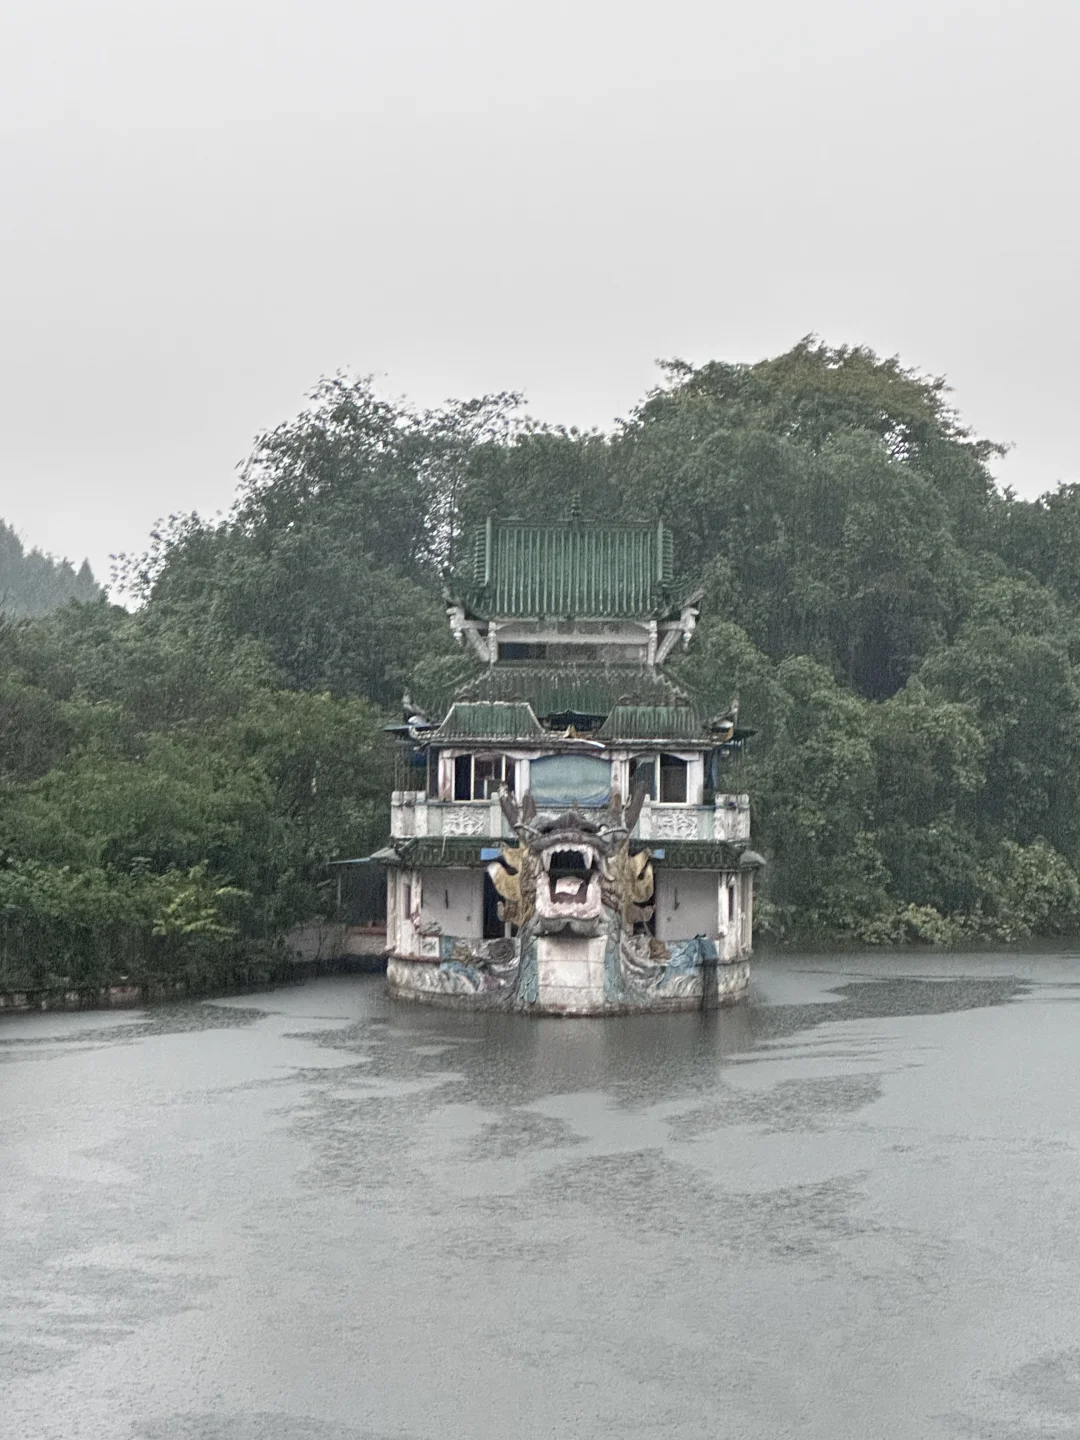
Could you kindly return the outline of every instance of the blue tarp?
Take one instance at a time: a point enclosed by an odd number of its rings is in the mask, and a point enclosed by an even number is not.
[[[610,762],[595,757],[568,754],[544,757],[530,762],[530,787],[537,806],[604,806],[610,801]]]

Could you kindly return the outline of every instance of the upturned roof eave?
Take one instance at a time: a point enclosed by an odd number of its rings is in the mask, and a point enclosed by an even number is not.
[[[687,690],[658,669],[646,665],[575,662],[562,664],[533,661],[501,662],[489,666],[457,688],[452,702],[517,702],[529,704],[537,715],[575,711],[606,717],[616,705],[660,705],[691,706],[692,700]]]
[[[652,621],[678,620],[687,606],[695,604],[697,599],[680,596],[651,607],[632,610],[624,607],[608,610],[547,610],[516,608],[501,608],[486,601],[480,592],[446,586],[443,592],[446,605],[460,607],[466,619],[491,624],[563,622],[577,622],[589,624],[608,624],[621,621],[642,624]],[[700,593],[694,591],[689,593],[700,598]]]
[[[542,735],[498,736],[479,734],[461,734],[445,739],[432,733],[414,741],[414,748],[421,752],[431,749],[479,749],[539,751],[544,753],[599,754],[632,749],[638,751],[695,751],[716,748],[716,739],[705,735],[627,736],[594,740],[590,737],[569,738],[556,732],[546,732]]]

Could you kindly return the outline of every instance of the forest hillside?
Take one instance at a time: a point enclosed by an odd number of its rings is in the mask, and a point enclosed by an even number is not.
[[[43,615],[73,600],[88,601],[102,598],[104,593],[94,577],[88,561],[84,560],[77,571],[68,560],[59,560],[36,549],[26,550],[20,538],[11,526],[0,519],[0,611],[9,615],[24,616]]]
[[[780,357],[755,364],[666,365],[662,383],[608,433],[584,433],[529,421],[516,394],[496,394],[424,411],[381,397],[367,379],[324,379],[301,414],[255,440],[231,513],[221,521],[175,515],[120,572],[134,611],[100,601],[72,604],[40,619],[6,619],[0,639],[0,981],[89,980],[119,972],[204,982],[269,966],[281,928],[327,903],[327,861],[373,848],[384,840],[394,758],[381,726],[400,715],[401,694],[435,706],[470,670],[442,614],[442,580],[468,533],[490,513],[539,520],[565,518],[573,502],[585,518],[661,518],[673,529],[680,568],[705,586],[701,623],[676,675],[718,711],[738,692],[742,718],[758,734],[725,783],[752,794],[756,844],[767,856],[758,937],[803,943],[1010,942],[1076,930],[1080,918],[1080,487],[1066,485],[1032,502],[998,490],[990,469],[996,446],[966,430],[943,383],[858,347],[833,349],[807,339]]]

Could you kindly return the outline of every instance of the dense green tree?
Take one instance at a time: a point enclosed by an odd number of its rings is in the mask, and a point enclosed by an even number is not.
[[[1052,595],[1028,582],[1008,578],[982,592],[955,644],[929,655],[919,675],[939,695],[968,705],[988,746],[978,814],[997,834],[1024,844],[1043,837],[1069,857],[1080,856],[1080,690],[1070,654],[1070,635]]]
[[[459,501],[472,451],[513,433],[517,396],[497,395],[424,412],[377,398],[370,381],[339,378],[322,382],[299,418],[259,437],[244,471],[233,513],[218,525],[181,515],[160,528],[148,556],[122,563],[120,581],[137,599],[174,612],[195,613],[224,636],[257,638],[287,685],[395,703],[417,664],[446,655],[452,646],[442,619],[439,576],[460,538]]]
[[[942,381],[924,379],[862,349],[838,351],[804,341],[787,355],[758,365],[670,366],[667,381],[634,414],[613,445],[613,461],[622,475],[629,509],[663,515],[676,531],[692,567],[726,566],[731,614],[769,655],[813,654],[849,686],[872,698],[883,698],[900,688],[923,654],[953,632],[963,616],[972,553],[992,530],[999,500],[987,464],[995,448],[966,434],[947,405]]]
[[[757,764],[754,786],[759,837],[779,872],[771,896],[782,934],[800,930],[812,934],[851,937],[886,904],[887,875],[873,829],[874,759],[867,703],[838,685],[826,668],[804,656],[782,660],[775,673],[788,698],[787,717]]]
[[[1012,569],[1025,572],[1050,589],[1074,610],[1080,603],[1080,483],[1060,484],[1056,489],[1028,503],[1014,501],[1000,507],[997,516],[997,547]]]
[[[1005,940],[1065,932],[1080,922],[1080,486],[1065,486],[1033,503],[996,490],[989,467],[997,447],[964,429],[943,383],[858,347],[831,348],[808,338],[784,355],[754,364],[666,365],[662,383],[608,433],[583,433],[522,418],[520,396],[498,393],[425,411],[379,396],[368,379],[323,380],[300,415],[256,439],[231,513],[218,521],[176,515],[157,529],[146,556],[120,561],[117,578],[136,608],[105,604],[89,574],[30,552],[0,526],[0,592],[23,588],[0,625],[0,978],[13,983],[95,984],[118,973],[199,985],[266,971],[282,929],[326,903],[328,860],[381,844],[394,759],[383,728],[403,701],[433,711],[477,663],[452,645],[442,610],[444,578],[489,512],[532,520],[663,517],[676,533],[682,584],[704,587],[702,619],[690,651],[670,665],[712,714],[740,698],[742,720],[758,732],[717,781],[752,794],[757,844],[769,857],[759,918],[772,936],[869,942]]]
[[[967,913],[975,908],[981,895],[980,872],[981,848],[974,822],[976,799],[983,785],[987,743],[970,706],[941,699],[930,693],[917,677],[912,679],[904,689],[884,704],[872,708],[871,720],[876,776],[874,825],[893,895],[916,907],[930,907],[944,917]]]
[[[382,840],[392,761],[381,713],[364,700],[284,690],[257,642],[215,634],[198,611],[185,617],[150,604],[136,615],[99,603],[60,611],[40,621],[10,623],[0,631],[0,908],[0,979],[12,983],[95,983],[117,972],[157,981],[171,975],[195,983],[264,970],[287,926],[323,908],[328,888],[327,862],[344,853],[364,853]]]

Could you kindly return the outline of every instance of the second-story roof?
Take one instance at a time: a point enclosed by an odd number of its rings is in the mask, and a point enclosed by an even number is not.
[[[684,690],[659,671],[646,666],[589,664],[557,665],[531,665],[527,663],[503,663],[491,667],[459,689],[455,697],[458,701],[489,702],[527,702],[538,717],[572,714],[607,717],[616,705],[684,707],[692,711],[692,701]]]
[[[498,741],[543,741],[547,734],[538,721],[535,713],[529,703],[500,701],[472,703],[459,700],[452,705],[447,715],[431,738],[435,744],[473,740]]]

